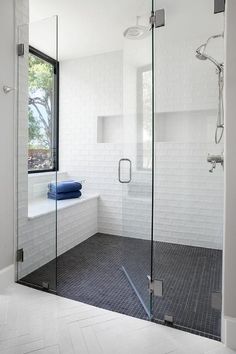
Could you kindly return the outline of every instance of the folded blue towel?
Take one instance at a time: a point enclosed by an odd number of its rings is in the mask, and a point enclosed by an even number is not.
[[[48,197],[49,199],[58,200],[64,200],[69,199],[78,198],[83,194],[79,191],[76,191],[74,192],[58,193],[48,192]]]
[[[79,191],[83,188],[82,187],[81,183],[78,182],[73,180],[67,180],[69,181],[65,181],[57,182],[59,183],[53,182],[49,183],[48,188],[49,188],[49,192],[56,193],[60,193],[75,192]]]

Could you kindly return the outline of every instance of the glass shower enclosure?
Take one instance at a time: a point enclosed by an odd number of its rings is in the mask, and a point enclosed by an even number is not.
[[[122,4],[124,13],[132,8],[132,12],[123,19],[118,32],[120,50],[112,52],[60,62],[60,111],[59,166],[54,162],[58,160],[58,145],[54,144],[55,130],[51,123],[57,111],[43,109],[38,103],[46,93],[37,87],[32,71],[33,61],[41,75],[46,66],[47,76],[51,71],[50,86],[50,97],[55,100],[57,68],[46,65],[42,56],[35,61],[34,54],[43,53],[50,59],[48,63],[58,62],[58,26],[56,17],[20,27],[18,32],[18,222],[17,279],[20,283],[51,291],[59,295],[100,307],[168,325],[219,340],[221,335],[221,292],[223,225],[223,170],[218,164],[212,170],[207,161],[207,154],[221,156],[224,146],[223,139],[216,145],[214,139],[218,105],[218,89],[216,68],[210,60],[196,58],[196,50],[211,37],[217,37],[207,45],[207,54],[223,64],[224,58],[223,43],[224,17],[222,13],[214,14],[213,1],[153,0],[130,0]],[[83,184],[81,200],[68,203],[47,199],[48,184],[55,184],[66,179],[77,179]],[[49,142],[44,139],[45,126],[49,131]],[[46,173],[35,173],[44,168]],[[106,33],[109,40],[109,27]]]

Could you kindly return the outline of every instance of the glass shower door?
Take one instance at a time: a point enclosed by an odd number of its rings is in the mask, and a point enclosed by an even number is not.
[[[155,124],[155,192],[153,278],[163,280],[163,296],[154,296],[153,319],[185,330],[219,340],[221,329],[221,288],[222,266],[224,176],[222,166],[218,163],[215,169],[207,162],[208,154],[221,156],[224,147],[223,140],[218,144],[215,143],[215,133],[218,110],[218,75],[216,63],[224,63],[224,42],[222,34],[224,30],[224,13],[214,14],[214,2],[202,0],[197,1],[165,0],[156,0],[155,8],[165,7],[166,15],[166,26],[156,30],[155,47],[156,78],[155,83],[156,101]],[[197,50],[204,51],[211,59],[197,54]]]
[[[55,103],[57,88],[56,72],[54,62],[58,62],[57,27],[57,16],[48,19],[18,27],[18,94],[17,111],[18,115],[17,148],[17,191],[17,208],[18,212],[17,219],[17,281],[23,284],[51,291],[56,293],[56,279],[57,231],[57,202],[48,198],[48,183],[57,184],[57,147],[55,143],[57,107]]]
[[[139,315],[144,318],[151,318],[151,295],[148,288],[149,281],[147,276],[151,277],[153,222],[152,223],[153,209],[153,117],[154,107],[153,94],[154,67],[153,58],[153,41],[154,31],[150,24],[150,18],[153,8],[152,0],[138,7],[136,13],[138,23],[146,28],[146,33],[140,35],[139,40],[131,40],[136,38],[132,38],[133,33],[128,29],[124,41],[124,49],[123,60],[124,64],[123,73],[124,82],[123,99],[123,124],[124,128],[123,141],[123,155],[118,164],[118,177],[122,187],[122,225],[123,247],[123,264],[122,268],[126,277],[136,296],[141,307]],[[140,32],[140,27],[136,30]]]

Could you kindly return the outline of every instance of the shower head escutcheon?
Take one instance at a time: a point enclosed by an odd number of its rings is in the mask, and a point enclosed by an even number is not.
[[[136,26],[132,26],[126,29],[123,34],[125,38],[133,40],[139,40],[145,38],[149,33],[149,28],[145,26],[140,25],[139,22],[140,16],[137,16]]]

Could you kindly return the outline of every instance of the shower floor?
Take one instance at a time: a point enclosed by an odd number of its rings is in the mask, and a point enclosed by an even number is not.
[[[55,287],[55,268],[57,262],[57,294],[61,296],[103,308],[147,320],[147,315],[138,298],[132,288],[122,268],[124,267],[145,303],[148,304],[149,298],[147,287],[147,276],[150,272],[150,241],[98,233],[73,248],[47,264],[21,279],[24,282],[41,285],[44,281],[49,282],[51,288]],[[212,307],[212,293],[217,293],[221,291],[222,262],[222,251],[210,249],[154,241],[154,277],[163,281],[163,297],[154,297],[153,308],[153,316],[156,321],[163,321],[165,315],[173,316],[174,326],[206,337],[220,340],[221,316],[221,311]]]

